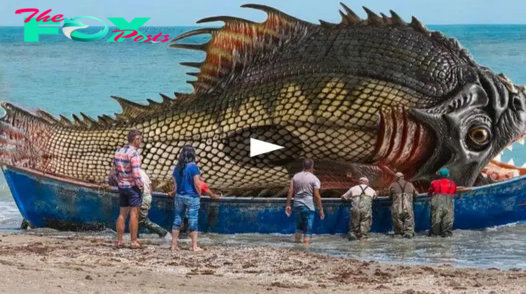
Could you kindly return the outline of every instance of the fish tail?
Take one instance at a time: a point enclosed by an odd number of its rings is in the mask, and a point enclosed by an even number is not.
[[[31,113],[8,102],[1,102],[0,106],[4,109],[6,113],[0,120],[0,164],[5,165],[31,168],[35,169],[39,169],[44,157],[41,147],[43,147],[49,139],[48,135],[50,130],[51,124],[41,117]]]
[[[8,102],[1,102],[0,106],[5,110],[5,114],[0,120],[0,164],[10,166],[27,168],[64,177],[83,179],[90,182],[105,182],[109,171],[116,148],[124,142],[126,130],[122,128],[111,129],[104,126],[105,119],[93,120],[86,116],[84,120],[80,120],[76,115],[73,122],[62,116],[59,120],[46,112],[39,110],[33,112],[25,110]]]

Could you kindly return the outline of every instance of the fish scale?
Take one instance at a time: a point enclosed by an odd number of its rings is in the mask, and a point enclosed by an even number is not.
[[[477,81],[477,66],[469,54],[453,39],[449,39],[438,32],[430,32],[415,18],[408,24],[391,10],[391,17],[377,15],[367,9],[368,19],[361,19],[345,5],[341,23],[333,24],[323,21],[317,25],[300,20],[267,6],[249,4],[243,6],[265,11],[268,17],[262,24],[231,17],[212,17],[198,22],[222,21],[226,24],[221,28],[203,28],[185,33],[175,39],[170,47],[207,51],[203,62],[187,62],[182,65],[199,68],[199,72],[189,74],[198,78],[189,82],[195,88],[192,94],[175,93],[176,100],[162,94],[162,103],[148,99],[148,105],[143,105],[114,96],[124,110],[113,118],[106,115],[93,119],[82,113],[71,120],[62,116],[58,119],[43,111],[32,113],[7,103],[2,104],[7,113],[0,125],[0,132],[11,139],[24,133],[21,143],[24,147],[1,158],[8,164],[21,165],[61,176],[99,183],[106,182],[115,149],[124,144],[128,130],[137,129],[143,133],[144,146],[140,150],[143,167],[155,183],[168,182],[180,149],[186,144],[196,147],[198,163],[210,188],[245,194],[250,190],[286,187],[292,173],[300,169],[299,158],[309,157],[316,160],[317,169],[321,171],[322,188],[346,188],[353,182],[346,173],[360,173],[384,182],[389,168],[405,171],[418,170],[433,148],[433,135],[429,128],[409,113],[409,109],[429,109],[430,114],[448,107],[446,101],[468,83]],[[280,145],[285,148],[253,158],[249,157],[250,137]],[[200,34],[209,34],[213,37],[206,44],[182,44],[178,41]],[[13,143],[5,143],[0,147],[4,148]]]

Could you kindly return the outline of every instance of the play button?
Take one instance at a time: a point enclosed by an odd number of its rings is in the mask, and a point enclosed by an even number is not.
[[[250,139],[250,157],[253,157],[258,155],[267,153],[278,150],[284,148],[283,146],[278,145],[259,140],[251,138]]]

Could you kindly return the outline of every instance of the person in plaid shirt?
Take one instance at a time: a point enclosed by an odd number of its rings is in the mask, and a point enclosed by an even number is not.
[[[141,170],[141,162],[139,154],[137,150],[140,146],[142,142],[142,135],[140,131],[136,130],[131,130],[128,134],[128,144],[118,149],[115,154],[113,164],[112,175],[117,177],[119,192],[120,214],[117,220],[117,239],[116,246],[120,247],[124,246],[123,238],[126,218],[130,215],[129,228],[132,248],[138,248],[142,245],[137,241],[138,229],[138,224],[139,208],[142,203],[142,192],[144,188],[144,184],[141,179],[140,168]]]

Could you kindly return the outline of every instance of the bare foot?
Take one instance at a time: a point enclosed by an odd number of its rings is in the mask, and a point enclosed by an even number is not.
[[[116,241],[115,243],[115,247],[117,248],[121,248],[125,247],[125,246],[124,242],[120,241]]]
[[[199,247],[194,247],[191,249],[195,252],[199,251],[203,251],[203,249]]]
[[[142,247],[141,243],[137,241],[135,241],[131,243],[131,248],[133,249],[137,249]]]
[[[172,252],[175,252],[180,251],[180,248],[177,246],[172,246],[171,249]]]

